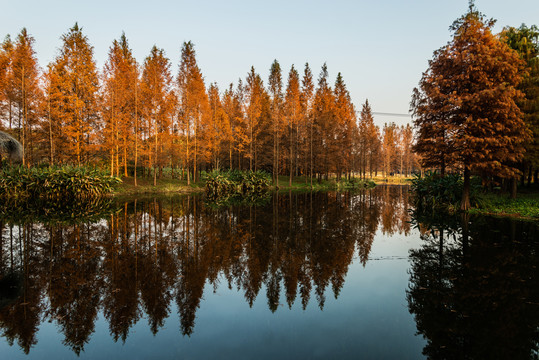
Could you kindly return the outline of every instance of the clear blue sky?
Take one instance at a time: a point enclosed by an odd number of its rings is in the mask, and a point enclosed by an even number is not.
[[[95,57],[100,67],[105,63],[110,44],[124,31],[138,61],[142,63],[154,44],[165,50],[175,75],[179,60],[182,42],[190,40],[194,42],[198,60],[207,84],[217,82],[222,90],[239,78],[244,78],[252,65],[267,82],[269,68],[274,58],[280,62],[285,80],[292,63],[302,71],[304,64],[308,61],[317,79],[322,63],[327,62],[332,83],[338,71],[342,73],[357,110],[368,97],[374,112],[407,113],[411,94],[434,51],[449,41],[451,35],[448,29],[452,22],[467,10],[468,0],[424,0],[292,1],[244,1],[228,0],[206,1],[117,1],[113,0],[75,1],[4,1],[0,15],[0,37],[10,34],[15,37],[24,26],[34,36],[37,55],[42,67],[53,60],[61,44],[60,36],[78,22],[94,47]],[[539,0],[476,0],[477,8],[489,17],[497,19],[496,32],[508,25],[518,26],[522,23],[539,25]],[[403,124],[408,118],[376,116],[378,125],[388,120]]]

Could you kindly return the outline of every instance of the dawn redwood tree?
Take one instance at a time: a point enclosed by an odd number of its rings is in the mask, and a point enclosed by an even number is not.
[[[501,37],[510,47],[518,52],[521,58],[525,61],[528,68],[528,73],[524,75],[523,80],[518,88],[526,95],[522,98],[518,105],[524,114],[524,120],[533,134],[532,139],[526,145],[526,153],[523,161],[524,169],[528,171],[528,184],[530,184],[533,170],[535,173],[535,182],[538,183],[539,161],[539,28],[534,25],[528,27],[523,24],[518,29],[512,27],[506,28],[501,32]]]
[[[247,150],[249,146],[249,127],[245,109],[246,107],[246,87],[242,81],[241,77],[238,81],[237,89],[234,93],[234,104],[239,106],[234,106],[233,113],[237,114],[233,122],[234,126],[234,149],[237,153],[237,168],[243,171],[244,167],[243,162],[246,157]]]
[[[99,128],[98,108],[97,104],[99,84],[96,64],[93,55],[93,48],[90,44],[88,39],[82,32],[82,28],[76,23],[62,38],[63,43],[59,54],[50,66],[50,70],[53,74],[50,86],[50,114],[53,122],[57,124],[57,143],[55,147],[62,162],[74,162],[80,164],[89,160],[90,149],[95,143],[96,132]]]
[[[324,62],[318,80],[318,86],[315,93],[313,104],[313,109],[312,113],[314,126],[313,143],[313,162],[317,165],[315,170],[320,176],[319,181],[324,173],[327,180],[330,169],[330,161],[335,161],[338,155],[334,153],[333,142],[336,136],[335,132],[336,128],[335,123],[335,98],[333,92],[328,82],[328,71],[327,66]]]
[[[149,167],[154,167],[154,186],[156,186],[157,170],[163,166],[163,162],[160,159],[158,150],[163,144],[170,134],[170,128],[176,100],[172,88],[172,77],[170,71],[170,61],[166,57],[163,50],[158,48],[154,45],[151,50],[149,55],[145,60],[143,67],[141,83],[141,113],[143,117],[146,128],[146,139],[148,144]]]
[[[10,76],[12,71],[11,66],[12,54],[14,45],[10,35],[7,35],[5,39],[0,46],[0,129],[3,125],[11,129],[13,120],[12,102],[10,82]]]
[[[248,144],[249,150],[249,169],[253,171],[253,160],[255,160],[255,154],[257,147],[258,134],[260,129],[259,126],[263,109],[263,99],[266,94],[262,80],[259,74],[256,73],[254,67],[251,67],[251,69],[247,76],[245,88],[245,102],[246,100],[245,108],[247,123]],[[256,162],[255,164],[255,171],[256,169]]]
[[[379,126],[374,126],[370,128],[369,137],[370,141],[369,146],[370,146],[369,151],[369,169],[370,177],[373,178],[373,171],[376,177],[380,165],[382,154],[382,138],[381,131]]]
[[[238,155],[238,164],[237,168],[241,168],[239,159],[243,151],[242,144],[245,142],[241,140],[245,138],[245,130],[242,126],[244,119],[242,108],[242,87],[241,80],[237,90],[235,92],[232,82],[223,95],[222,105],[225,115],[225,136],[227,144],[227,150],[229,162],[229,168],[233,169],[233,152],[236,151]]]
[[[300,122],[301,114],[300,89],[300,83],[299,74],[293,65],[289,71],[285,99],[285,110],[286,118],[288,121],[289,153],[289,186],[292,186],[292,181],[294,169],[294,165],[293,161],[297,159],[297,145],[296,148],[296,153],[294,156],[294,143],[297,143],[296,139],[298,134],[298,123]]]
[[[471,1],[469,11],[452,24],[453,38],[447,45],[436,51],[413,96],[412,109],[415,117],[414,122],[419,134],[416,150],[426,162],[439,157],[441,152],[448,156],[443,160],[449,165],[461,168],[464,174],[464,185],[461,209],[466,211],[470,206],[469,195],[471,174],[475,173],[484,176],[497,176],[516,180],[519,172],[515,165],[521,160],[524,154],[524,146],[530,135],[522,118],[522,114],[516,103],[523,95],[517,88],[521,78],[523,63],[516,52],[491,32],[494,20],[488,20],[477,10]]]
[[[208,95],[210,107],[210,116],[206,118],[210,119],[210,123],[206,126],[204,139],[205,151],[205,156],[212,165],[214,169],[220,169],[220,159],[221,151],[230,140],[230,126],[229,119],[224,110],[221,100],[218,87],[216,83],[211,83],[208,91]]]
[[[394,167],[397,156],[398,129],[398,128],[394,122],[388,124],[384,124],[382,137],[383,135],[382,144],[383,168],[385,176],[389,176],[392,171],[396,168]]]
[[[186,138],[186,155],[187,175],[188,185],[190,182],[189,167],[191,154],[190,147],[190,139],[192,135],[194,139],[193,148],[193,180],[197,181],[197,167],[200,153],[199,144],[200,133],[202,129],[201,125],[208,122],[206,118],[210,116],[210,107],[205,85],[201,71],[196,62],[196,55],[193,44],[190,41],[183,44],[181,52],[181,60],[177,80],[177,84],[180,115],[181,116]]]
[[[111,155],[111,175],[116,171],[116,176],[119,176],[119,159],[121,154],[124,170],[124,176],[128,177],[127,164],[130,157],[132,145],[136,142],[138,147],[138,141],[135,141],[138,125],[135,120],[136,95],[138,84],[138,66],[129,47],[126,35],[122,34],[119,40],[114,40],[109,52],[109,56],[105,65],[103,77],[102,114],[105,128],[102,143]],[[136,154],[139,149],[135,149]]]
[[[411,172],[413,157],[412,149],[413,145],[413,129],[410,124],[406,124],[406,126],[401,126],[400,130],[401,134],[400,138],[402,143],[401,174],[402,174],[402,166],[404,166],[404,173],[408,176]]]
[[[29,159],[29,157],[34,158],[34,145],[37,141],[35,132],[39,121],[39,109],[41,94],[41,90],[39,82],[39,73],[37,59],[33,47],[34,39],[24,27],[13,44],[13,48],[11,52],[10,68],[7,77],[8,94],[10,95],[10,104],[12,104],[18,120],[17,125],[18,131],[17,136],[22,145],[25,150],[23,160],[24,165]]]
[[[304,145],[305,143],[305,148],[304,153],[306,154],[305,158],[307,163],[307,158],[309,159],[309,163],[308,167],[309,169],[310,185],[312,189],[313,165],[313,135],[314,127],[312,113],[314,88],[313,75],[308,63],[305,64],[303,79],[302,77],[300,100],[301,98],[301,111],[302,115],[301,120],[305,127],[306,131]],[[304,168],[307,169],[307,164]]]
[[[357,145],[358,151],[360,175],[362,175],[363,179],[366,179],[367,166],[369,163],[372,175],[374,157],[377,153],[376,149],[379,142],[378,131],[375,125],[371,107],[367,99],[362,107],[360,114],[358,128],[359,133],[358,137],[359,137]]]
[[[282,77],[280,65],[278,61],[275,59],[271,66],[268,82],[269,88],[269,92],[271,99],[271,120],[273,135],[273,183],[279,186],[279,164],[280,142],[280,131],[283,112],[283,102],[282,81]]]
[[[352,168],[352,158],[353,150],[356,144],[357,132],[357,122],[355,109],[353,105],[348,91],[341,73],[338,73],[334,88],[335,104],[335,116],[336,136],[333,142],[334,154],[340,156],[336,156],[338,177],[340,178],[342,171],[346,172],[350,176]]]

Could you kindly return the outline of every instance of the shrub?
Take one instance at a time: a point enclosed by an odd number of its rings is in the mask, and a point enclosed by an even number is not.
[[[262,171],[243,171],[233,170],[231,171],[214,171],[206,174],[206,183],[205,188],[207,197],[211,200],[223,197],[227,197],[235,195],[244,195],[261,193],[265,191],[269,188],[271,182],[270,177],[268,174]]]
[[[113,188],[121,182],[119,178],[111,177],[104,171],[99,169],[86,167],[62,166],[52,166],[44,168],[29,168],[18,166],[0,168],[0,198],[7,198],[59,199],[74,200],[88,198],[96,198],[110,193],[115,189]]]
[[[371,180],[362,180],[359,178],[352,177],[349,179],[343,178],[337,183],[336,184],[336,188],[339,189],[353,189],[368,188],[372,188],[376,186],[376,184]]]
[[[453,211],[459,208],[463,190],[463,180],[459,174],[451,174],[442,176],[434,172],[429,172],[424,176],[416,174],[411,181],[411,189],[413,193],[413,198],[414,204],[419,211],[430,210],[430,211],[439,210]],[[477,206],[481,201],[480,193],[481,189],[480,179],[472,177],[470,191],[470,201],[473,206]]]

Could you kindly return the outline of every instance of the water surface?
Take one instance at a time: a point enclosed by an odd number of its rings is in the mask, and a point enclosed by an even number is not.
[[[290,359],[307,358],[380,359],[457,358],[463,354],[474,354],[474,359],[485,353],[485,347],[496,345],[490,354],[500,354],[500,337],[507,329],[476,336],[485,327],[508,325],[519,329],[515,336],[522,341],[509,348],[503,355],[531,355],[537,344],[537,313],[536,258],[537,229],[534,224],[488,219],[410,219],[408,188],[388,186],[354,193],[276,193],[257,206],[246,204],[216,207],[205,203],[203,196],[143,198],[91,206],[94,211],[42,210],[25,217],[21,211],[0,217],[1,242],[0,267],[0,357],[8,359],[48,358],[202,358],[277,358]],[[490,302],[511,308],[502,314],[511,320],[492,320]],[[473,290],[474,302],[465,297]],[[477,281],[490,291],[487,295]],[[507,346],[517,339],[507,338]],[[467,306],[478,303],[474,311]]]

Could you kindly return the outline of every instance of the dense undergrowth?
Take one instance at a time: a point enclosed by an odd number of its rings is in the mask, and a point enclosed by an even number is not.
[[[419,212],[430,211],[441,211],[454,212],[460,208],[463,190],[463,178],[458,174],[451,174],[442,176],[434,172],[427,172],[424,176],[416,175],[411,179],[411,189],[413,193],[413,201],[416,208]],[[470,202],[472,207],[481,207],[482,203],[480,178],[472,178],[470,189]]]
[[[517,195],[517,199],[513,199],[496,194],[486,194],[482,195],[481,207],[477,209],[471,209],[471,213],[478,213],[505,216],[519,216],[517,217],[532,219],[539,222],[539,192],[525,192],[523,191]]]
[[[109,176],[105,171],[96,168],[67,166],[33,167],[29,168],[21,166],[9,166],[0,169],[0,199],[7,199],[75,200],[88,199],[93,199],[110,194],[121,181],[119,178]]]
[[[262,171],[244,171],[233,170],[229,171],[214,171],[206,174],[205,179],[206,182],[205,187],[206,196],[209,201],[218,201],[222,202],[233,197],[256,197],[263,194],[270,188],[271,181],[270,175]]]
[[[435,173],[428,173],[424,176],[415,176],[411,181],[411,190],[413,194],[413,200],[415,207],[415,213],[444,214],[457,212],[460,208],[460,204],[463,190],[463,181],[460,175],[456,174],[447,175],[443,177]],[[522,191],[518,194],[516,199],[511,199],[508,194],[505,194],[498,191],[489,191],[481,186],[481,180],[478,178],[471,178],[470,199],[471,209],[468,211],[475,214],[483,214],[509,216],[515,216],[535,220],[539,220],[539,192],[527,191]]]

